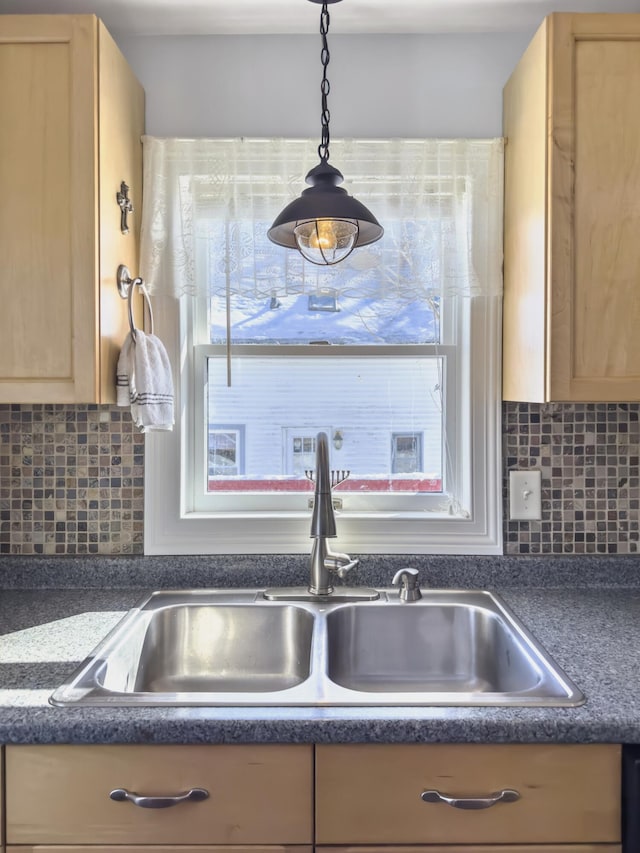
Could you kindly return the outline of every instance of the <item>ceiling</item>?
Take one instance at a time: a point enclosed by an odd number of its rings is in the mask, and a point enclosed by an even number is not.
[[[316,33],[319,20],[319,6],[304,0],[0,0],[0,13],[96,13],[114,34],[157,35],[202,34],[263,34]],[[553,11],[573,11],[640,12],[640,0],[345,0],[344,5],[332,7],[331,31],[335,33],[457,33],[517,31],[532,32],[545,15]]]

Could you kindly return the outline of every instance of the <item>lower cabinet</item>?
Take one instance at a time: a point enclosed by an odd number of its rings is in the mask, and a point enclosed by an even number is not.
[[[340,848],[340,853],[382,853],[380,844],[407,853],[411,850],[440,853],[443,845],[460,845],[453,850],[481,853],[500,849],[504,853],[522,849],[537,853],[558,853],[559,845],[571,845],[579,852],[618,853],[621,836],[620,794],[621,749],[614,745],[459,745],[319,745],[316,749],[316,844]],[[562,853],[568,853],[571,847],[562,846]]]
[[[613,745],[428,745],[305,745],[135,746],[9,746],[5,747],[6,853],[107,853],[117,847],[118,853],[313,853],[333,853],[621,853],[621,747]]]
[[[304,745],[136,746],[7,746],[6,751],[6,845],[28,845],[43,851],[47,845],[72,845],[109,845],[234,845],[278,845],[302,846],[312,843],[312,821],[313,747]],[[181,798],[174,807],[144,808],[143,801],[134,797]],[[185,795],[196,788],[207,792],[207,798],[190,801]]]
[[[317,847],[316,851],[326,851],[326,853],[620,853],[621,849],[619,845],[598,844],[578,845],[506,845],[496,845],[432,846],[434,845],[414,847],[398,846],[370,847]]]
[[[118,853],[168,853],[173,850],[179,853],[313,853],[313,846],[273,845],[253,845],[249,846],[235,845],[231,846],[217,845],[146,845],[142,847],[134,845],[118,845]],[[7,853],[111,853],[113,846],[88,845],[21,845],[6,847]]]
[[[249,846],[235,845],[231,846],[213,845],[147,845],[143,847],[132,845],[118,845],[118,853],[168,853],[173,850],[179,853],[313,853],[313,846],[273,845],[253,845]],[[7,847],[7,853],[110,853],[115,849],[111,846],[89,845],[84,846],[79,845],[22,845]]]

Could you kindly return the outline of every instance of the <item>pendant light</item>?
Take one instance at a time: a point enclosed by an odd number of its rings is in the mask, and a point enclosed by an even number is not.
[[[327,5],[341,0],[309,0],[315,3],[322,3],[320,26],[322,41],[321,61],[323,66],[321,110],[322,132],[318,153],[320,161],[307,175],[305,180],[310,186],[281,212],[268,231],[270,241],[287,248],[298,249],[307,260],[317,265],[334,265],[345,259],[355,248],[373,243],[383,236],[383,229],[368,209],[339,186],[344,180],[339,170],[328,163],[330,138],[329,127],[330,115],[327,103],[330,86],[326,71],[330,60],[327,38],[330,21]]]

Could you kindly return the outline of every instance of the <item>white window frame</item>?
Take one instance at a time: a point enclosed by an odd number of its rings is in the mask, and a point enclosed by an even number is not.
[[[448,419],[454,432],[447,437],[459,451],[455,456],[457,482],[462,482],[463,457],[470,460],[471,474],[468,491],[462,497],[462,506],[468,509],[467,517],[446,510],[385,512],[360,510],[338,513],[336,547],[353,553],[442,554],[502,554],[500,353],[501,329],[501,299],[495,297],[467,297],[470,308],[467,331],[469,347],[468,356],[459,362],[457,388],[469,388],[469,394],[455,394],[447,400],[447,406],[456,405],[455,418]],[[195,361],[191,296],[176,300],[160,296],[155,305],[156,331],[165,343],[175,368],[176,404],[176,426],[173,433],[147,434],[145,442],[145,554],[235,554],[304,553],[309,551],[309,511],[298,503],[276,511],[258,503],[254,509],[206,512],[194,508],[189,472],[193,467],[203,431],[198,429],[206,403],[204,382]]]

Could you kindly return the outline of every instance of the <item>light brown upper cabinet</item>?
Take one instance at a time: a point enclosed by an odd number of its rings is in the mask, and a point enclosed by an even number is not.
[[[0,290],[0,403],[105,403],[115,401],[115,365],[128,325],[126,302],[117,294],[116,277],[118,264],[125,264],[137,276],[139,227],[142,198],[142,134],[144,130],[144,92],[103,24],[93,15],[0,15]],[[130,234],[122,234],[117,196],[122,180],[130,187],[129,196],[135,209],[129,219]]]
[[[640,81],[640,15],[598,14],[553,14],[544,21],[504,89],[505,179],[505,261],[503,395],[506,400],[538,402],[557,401],[640,401]]]

